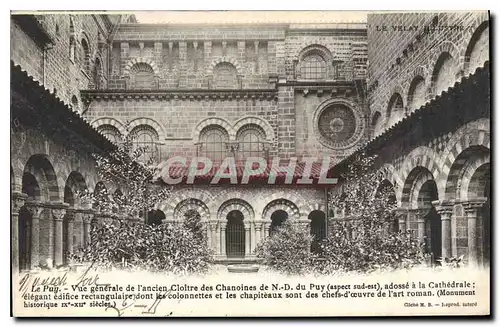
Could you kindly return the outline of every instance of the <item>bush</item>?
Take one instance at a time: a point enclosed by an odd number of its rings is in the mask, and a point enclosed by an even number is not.
[[[72,257],[75,262],[92,262],[94,266],[107,268],[115,267],[153,271],[166,271],[176,273],[195,273],[207,271],[213,261],[212,254],[202,233],[196,233],[184,224],[162,224],[155,226],[151,226],[141,223],[123,223],[119,226],[111,224],[99,225],[93,228],[91,235],[91,243]]]
[[[292,223],[287,220],[270,236],[257,245],[256,251],[257,257],[262,259],[262,263],[277,271],[287,274],[301,274],[309,271],[313,260],[315,256],[310,249],[310,244],[313,238],[310,234],[308,229],[304,229],[300,225]]]
[[[367,229],[366,225],[360,224],[356,228],[357,234],[354,238],[344,226],[336,226],[336,233],[324,241],[321,246],[323,259],[317,269],[323,273],[328,274],[340,271],[350,271],[367,273],[379,270],[384,270],[407,269],[422,264],[424,260],[421,247],[410,232],[390,232],[373,229]]]

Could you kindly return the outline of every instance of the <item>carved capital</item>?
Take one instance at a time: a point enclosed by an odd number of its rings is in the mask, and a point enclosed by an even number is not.
[[[477,210],[482,208],[484,204],[487,200],[487,198],[475,198],[477,199],[472,199],[468,201],[466,201],[462,203],[464,210],[468,215],[473,214],[477,214]]]
[[[398,221],[402,222],[406,221],[407,216],[408,214],[408,210],[403,208],[395,208],[393,212],[395,216]]]
[[[39,219],[41,214],[45,208],[41,203],[35,202],[27,202],[26,204],[26,208],[30,213],[32,215],[32,219]]]
[[[254,221],[254,225],[256,230],[260,231],[262,227],[263,222],[261,221]]]
[[[94,216],[94,214],[89,212],[84,212],[83,215],[83,220],[84,224],[89,224],[91,223]]]
[[[64,217],[66,213],[66,209],[60,208],[52,208],[52,215],[54,220],[63,220]]]
[[[13,192],[12,195],[11,205],[11,209],[13,213],[18,213],[20,209],[25,203],[27,196],[26,194],[18,192]]]
[[[217,221],[209,221],[209,227],[211,231],[215,231],[218,223]]]
[[[432,203],[436,210],[439,215],[441,215],[441,219],[444,220],[451,219],[451,217],[453,210],[453,203],[449,201],[443,201],[435,200],[437,201],[432,201]]]

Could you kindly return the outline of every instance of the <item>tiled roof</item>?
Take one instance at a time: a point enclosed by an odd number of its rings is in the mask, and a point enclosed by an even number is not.
[[[11,89],[22,95],[40,111],[40,114],[49,115],[55,119],[59,123],[67,126],[71,130],[80,135],[96,146],[104,150],[112,150],[116,149],[116,145],[111,142],[87,122],[79,113],[75,111],[56,96],[48,90],[25,71],[18,65],[15,65],[11,60]]]

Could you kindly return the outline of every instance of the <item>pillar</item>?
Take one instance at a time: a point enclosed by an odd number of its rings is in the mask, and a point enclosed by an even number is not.
[[[245,231],[245,256],[247,256],[251,253],[250,244],[250,225],[249,223],[245,223],[244,225]]]
[[[448,202],[442,201],[433,201],[432,203],[435,207],[437,212],[441,217],[442,246],[442,258],[449,258],[452,256],[451,247],[451,224],[452,208],[452,204]]]
[[[179,88],[186,88],[187,84],[187,42],[185,41],[180,41],[179,44],[179,65],[180,67],[178,73],[179,82],[178,85]]]
[[[221,225],[218,223],[217,223],[215,232],[216,238],[215,242],[216,248],[216,253],[217,255],[221,255],[222,251],[221,242]]]
[[[40,236],[40,217],[44,209],[44,207],[39,203],[35,203],[33,202],[26,206],[32,217],[31,232],[31,269],[33,269],[39,265],[40,261],[39,255],[40,251],[39,234]]]
[[[210,220],[208,224],[210,238],[208,244],[210,248],[211,249],[215,251],[215,253],[219,253],[217,251],[217,246],[216,244],[217,240],[216,231],[217,225],[217,221],[211,220]]]
[[[54,203],[56,204],[51,204],[52,208],[52,215],[54,222],[54,265],[55,267],[59,266],[63,264],[63,219],[66,213],[66,208],[68,205],[64,203]]]
[[[476,265],[480,263],[480,261],[477,253],[478,248],[477,225],[478,212],[486,201],[485,197],[484,198],[476,199],[463,203],[464,210],[467,216],[467,233],[468,255],[468,265]]]
[[[263,238],[265,238],[269,237],[270,233],[271,222],[270,221],[266,221],[265,223],[264,221],[264,226],[263,231],[264,229],[264,234]]]
[[[74,223],[74,218],[75,212],[73,208],[73,210],[67,209],[68,212],[66,216],[67,222],[67,237],[66,242],[67,242],[66,246],[68,254],[72,254],[73,253],[73,249]]]
[[[18,228],[19,220],[19,212],[21,208],[24,204],[27,197],[27,195],[23,193],[19,192],[12,192],[11,205],[11,249],[12,263],[13,273],[17,273],[19,270],[19,232]]]
[[[221,252],[220,254],[225,257],[226,255],[226,226],[227,222],[225,221],[221,221],[220,226],[220,232],[221,240],[220,244],[221,248]]]
[[[407,230],[407,226],[406,221],[407,221],[408,211],[407,209],[399,208],[397,209],[395,209],[395,214],[398,220],[399,230],[400,231],[405,231]]]
[[[259,243],[260,243],[262,230],[262,222],[260,221],[256,221],[254,222],[255,234],[255,239],[253,243],[252,253],[255,253],[255,250]]]
[[[429,211],[430,210],[422,209],[415,209],[413,210],[412,211],[412,215],[413,213],[416,222],[417,228],[417,238],[419,242],[419,244],[421,244],[425,243],[425,217]]]
[[[256,247],[255,240],[255,223],[254,221],[250,221],[250,253],[254,253],[255,245]]]
[[[75,245],[78,250],[84,246],[83,235],[83,217],[84,213],[81,209],[77,209],[76,211],[75,209],[74,222],[74,231],[76,238],[75,237],[74,247]]]
[[[307,218],[309,217],[306,215],[296,222],[300,225],[301,229],[308,231],[308,234],[311,235],[310,225],[311,221],[311,220]],[[311,241],[308,241],[308,248],[311,249]]]
[[[83,240],[84,246],[86,246],[90,244],[91,240],[91,234],[90,236],[91,230],[91,223],[94,216],[92,212],[90,211],[85,211],[83,215]]]

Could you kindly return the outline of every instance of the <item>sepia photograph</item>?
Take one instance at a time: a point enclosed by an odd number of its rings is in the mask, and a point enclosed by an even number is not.
[[[18,317],[194,317],[438,316],[443,315],[490,316],[491,216],[491,139],[490,12],[484,11],[62,11],[10,11],[10,44],[11,316]]]

